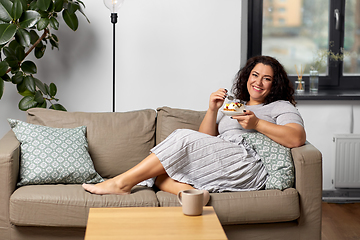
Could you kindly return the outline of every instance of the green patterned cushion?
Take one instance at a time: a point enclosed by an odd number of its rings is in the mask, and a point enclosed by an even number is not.
[[[279,144],[269,138],[261,133],[258,132],[254,133],[247,133],[243,135],[243,137],[249,145],[250,144],[259,155],[268,172],[269,177],[266,183],[266,189],[277,189],[282,190],[288,188],[293,187],[294,181],[294,166],[290,149]]]
[[[94,166],[88,151],[88,144],[85,136],[86,126],[74,128],[54,128],[31,124],[12,119],[7,119],[16,137],[21,144],[20,181],[17,186],[40,184],[57,184],[61,183],[66,184],[94,183],[103,182],[102,177],[95,171]]]

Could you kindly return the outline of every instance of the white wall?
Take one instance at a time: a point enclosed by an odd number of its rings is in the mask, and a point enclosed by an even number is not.
[[[233,0],[127,0],[120,10],[116,30],[116,111],[126,111],[147,108],[156,108],[163,105],[201,110],[206,110],[210,93],[221,87],[231,88],[232,80],[240,65],[240,22],[241,1]],[[48,49],[44,57],[36,61],[38,66],[37,78],[47,82],[55,82],[58,87],[58,99],[70,111],[112,111],[112,35],[113,26],[110,21],[110,13],[101,0],[86,2],[85,12],[91,22],[89,25],[82,15],[78,15],[80,22],[79,28],[75,33],[62,22],[60,30],[54,33],[60,38],[60,51]],[[16,109],[20,97],[11,83],[7,83],[5,94],[0,103],[0,137],[9,130],[5,118],[11,117],[25,120],[25,113]]]
[[[330,190],[334,189],[333,184],[335,173],[335,144],[333,141],[334,134],[348,134],[352,133],[356,134],[360,134],[360,101],[298,101],[297,106],[304,119],[307,136],[307,140],[315,146],[322,152],[323,158],[323,190]],[[354,124],[352,128],[352,120]]]
[[[116,111],[127,111],[148,108],[155,108],[166,105],[172,107],[199,110],[207,110],[209,94],[221,87],[231,88],[232,80],[240,65],[240,59],[244,60],[246,52],[241,50],[246,47],[246,28],[240,28],[242,24],[246,26],[246,12],[246,1],[228,0],[126,0],[120,10],[118,22],[116,26],[116,94]],[[88,24],[79,14],[80,25],[77,31],[73,32],[62,22],[59,31],[53,32],[60,38],[60,51],[48,49],[42,60],[36,60],[39,69],[36,77],[49,83],[53,82],[57,84],[59,101],[70,111],[101,112],[112,111],[112,25],[110,21],[110,13],[101,0],[85,1],[86,7],[85,12],[92,23]],[[322,102],[316,101],[300,101],[298,107],[305,120],[308,140],[322,151],[324,159],[324,189],[332,189],[333,168],[332,139],[333,133],[348,133],[350,128],[351,105],[355,110],[355,122],[360,116],[359,101]],[[5,118],[27,119],[25,113],[17,109],[17,104],[21,98],[12,84],[7,83],[5,93],[0,103],[0,138],[10,129]],[[360,133],[360,123],[355,123],[355,132]]]

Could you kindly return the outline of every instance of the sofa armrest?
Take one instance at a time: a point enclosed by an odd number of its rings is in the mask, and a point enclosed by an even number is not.
[[[16,138],[13,132],[10,130],[0,141],[0,193],[0,230],[2,231],[10,227],[9,216],[9,202],[11,194],[15,191],[16,185],[18,178],[19,169],[20,149],[20,143]],[[3,236],[1,231],[0,236]]]
[[[322,197],[322,153],[310,143],[306,143],[305,145],[291,150],[295,167],[295,187],[299,193],[300,209],[300,217],[298,220],[299,227],[303,229],[298,233],[306,233],[306,239],[321,239]],[[299,239],[304,239],[300,237]]]

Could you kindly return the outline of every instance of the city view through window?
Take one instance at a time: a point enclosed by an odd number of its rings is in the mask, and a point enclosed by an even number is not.
[[[284,66],[290,75],[296,75],[295,64],[298,70],[303,69],[304,75],[309,74],[310,68],[316,68],[320,74],[327,74],[327,70],[329,47],[334,43],[329,42],[329,18],[333,15],[329,13],[330,5],[330,0],[263,0],[263,25],[262,54],[276,57]],[[344,61],[343,70],[343,75],[360,75],[360,13],[360,0],[346,0],[345,8],[344,47],[341,51],[343,54],[343,58],[338,55],[331,59]]]

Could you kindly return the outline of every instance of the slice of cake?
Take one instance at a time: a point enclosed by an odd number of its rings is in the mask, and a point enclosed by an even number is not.
[[[239,111],[240,109],[243,105],[242,103],[236,102],[233,102],[225,104],[225,106],[223,110],[226,111]]]

